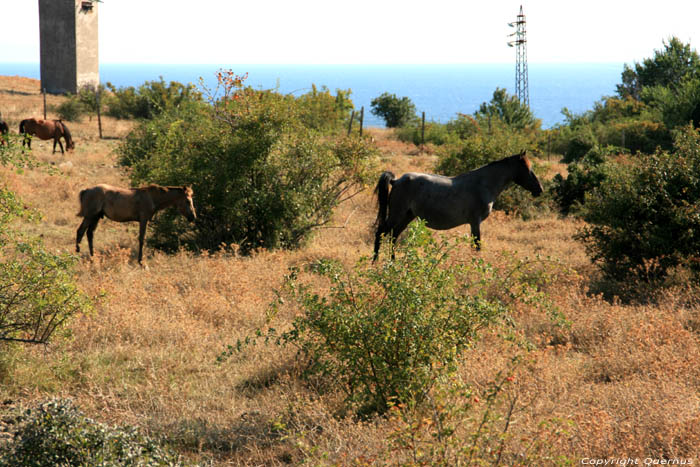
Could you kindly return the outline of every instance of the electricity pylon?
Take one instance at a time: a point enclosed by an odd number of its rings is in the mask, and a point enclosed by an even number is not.
[[[516,31],[508,36],[515,38],[507,44],[511,47],[516,47],[516,68],[515,81],[516,95],[521,102],[529,107],[528,71],[527,56],[526,21],[521,4],[519,13],[515,22],[507,23],[511,27],[515,27]]]

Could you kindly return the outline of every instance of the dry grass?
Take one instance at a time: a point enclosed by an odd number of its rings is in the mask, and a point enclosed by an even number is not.
[[[57,339],[47,348],[24,348],[5,357],[0,397],[27,404],[53,395],[72,396],[89,415],[106,422],[133,424],[169,439],[189,459],[220,464],[249,465],[297,463],[309,456],[312,463],[350,464],[359,458],[392,463],[384,441],[396,423],[383,419],[365,422],[338,416],[337,394],[318,393],[299,380],[290,349],[263,346],[218,365],[215,359],[227,345],[249,334],[265,322],[266,310],[288,267],[323,257],[336,258],[349,265],[370,252],[375,203],[368,192],[337,208],[334,225],[319,231],[307,247],[294,252],[263,251],[246,258],[215,253],[198,255],[183,252],[170,256],[147,249],[148,269],[139,268],[135,260],[137,226],[103,221],[95,234],[97,257],[91,262],[83,252],[76,280],[89,295],[101,296],[93,313],[70,322],[70,338]],[[551,449],[575,461],[585,458],[700,459],[700,304],[684,290],[665,293],[652,305],[612,304],[586,292],[592,270],[581,245],[572,240],[580,222],[551,216],[525,223],[497,212],[483,224],[484,259],[501,265],[504,250],[519,256],[548,255],[579,273],[566,275],[547,289],[551,298],[571,323],[570,329],[554,327],[543,314],[527,307],[515,310],[516,332],[536,344],[530,353],[489,332],[464,358],[459,376],[475,388],[482,388],[517,354],[525,355],[525,363],[518,367],[512,389],[523,403],[514,416],[514,444],[538,437],[540,421],[556,418],[573,422],[567,434],[553,439]],[[39,224],[25,226],[26,231],[39,235],[54,251],[72,251],[77,225],[77,192],[96,183],[128,184],[126,175],[116,166],[113,150],[119,139],[98,140],[96,121],[70,124],[78,146],[74,153],[52,155],[49,143],[35,144],[34,155],[61,168],[61,175],[50,175],[41,170],[20,173],[0,168],[0,179],[45,216]],[[0,109],[14,132],[19,119],[40,114],[41,101],[36,80],[0,77]],[[384,153],[383,165],[398,174],[408,170],[430,170],[435,157],[392,139],[385,130],[370,129],[370,133]],[[105,134],[118,138],[128,133],[130,123],[105,119]],[[464,227],[448,232],[448,236],[464,235]]]

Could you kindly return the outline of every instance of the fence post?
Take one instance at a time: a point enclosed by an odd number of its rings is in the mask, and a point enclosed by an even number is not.
[[[101,90],[99,86],[98,86],[96,90],[95,99],[96,97],[96,105],[97,115],[98,125],[99,135],[99,139],[103,138],[101,119]]]
[[[425,132],[425,111],[423,111],[422,114],[421,136],[421,145],[424,146],[425,142],[424,136]]]
[[[349,123],[347,135],[350,136],[352,128],[354,118],[355,114],[355,110],[352,110],[352,111]]]
[[[47,116],[46,96],[46,89],[44,88],[42,89],[43,99],[43,112],[44,120],[46,120]]]
[[[364,107],[361,107],[360,116],[360,137],[362,137],[363,133],[363,127],[364,111]]]

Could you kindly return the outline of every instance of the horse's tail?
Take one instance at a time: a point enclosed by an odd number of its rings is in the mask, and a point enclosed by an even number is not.
[[[84,197],[88,190],[89,189],[84,189],[80,191],[79,195],[80,209],[78,213],[77,214],[78,217],[84,217],[87,215],[86,208],[86,204],[84,201]]]
[[[65,142],[66,140],[67,149],[71,149],[74,148],[74,142],[73,142],[71,134],[68,128],[62,120],[57,120],[57,122],[62,126]]]
[[[19,133],[21,134],[25,133],[25,124],[27,120],[25,119],[26,120],[22,120],[19,125]]]
[[[379,207],[375,224],[378,226],[382,225],[387,219],[389,200],[389,184],[395,179],[395,175],[391,171],[386,171],[381,174],[374,191],[377,195]]]

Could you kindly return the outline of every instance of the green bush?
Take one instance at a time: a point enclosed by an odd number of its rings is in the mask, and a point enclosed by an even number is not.
[[[518,97],[508,94],[506,90],[498,87],[494,92],[491,101],[482,103],[479,110],[473,114],[479,122],[485,122],[490,125],[491,120],[496,120],[503,123],[509,128],[517,130],[536,129],[540,128],[541,122],[535,118],[530,108],[521,102]]]
[[[60,104],[51,109],[59,115],[59,119],[69,121],[80,122],[88,110],[78,97],[74,95],[68,95],[66,99]]]
[[[28,410],[15,421],[17,426],[13,439],[10,443],[0,444],[0,466],[86,466],[91,465],[114,466],[166,466],[181,465],[177,456],[160,446],[153,440],[139,433],[132,427],[113,428],[86,417],[74,407],[70,400],[53,399]]]
[[[336,262],[322,260],[312,265],[311,272],[327,279],[331,285],[328,292],[318,293],[302,279],[300,271],[294,269],[287,279],[284,300],[300,307],[302,312],[294,321],[291,329],[281,335],[280,342],[297,345],[310,364],[307,371],[326,377],[345,391],[349,402],[357,404],[361,413],[384,412],[395,402],[421,399],[440,376],[454,369],[461,353],[466,350],[477,337],[478,331],[500,317],[506,309],[497,302],[488,300],[482,293],[469,290],[475,265],[453,264],[448,262],[449,246],[447,242],[435,242],[423,223],[415,222],[409,226],[395,260],[372,265],[365,258],[358,263],[354,271],[348,273]]]
[[[173,81],[167,84],[162,77],[157,81],[148,81],[137,89],[132,86],[119,88],[108,82],[106,86],[112,93],[105,96],[105,103],[107,107],[106,115],[120,119],[151,119],[169,109],[176,108],[188,102],[199,102],[203,100],[201,94],[192,83],[187,85]]]
[[[585,243],[587,250],[593,261],[599,264],[606,276],[618,280],[630,278],[653,280],[664,277],[670,269],[679,266],[688,268],[696,274],[700,271],[700,208],[700,134],[690,127],[677,135],[673,153],[660,152],[647,156],[639,156],[637,160],[629,169],[610,171],[608,179],[587,195],[582,211],[583,217],[590,225],[582,230],[576,237]]]
[[[196,248],[217,249],[224,245],[237,244],[245,252],[257,248],[294,248],[300,246],[314,229],[329,222],[334,207],[343,200],[354,195],[368,180],[377,152],[365,139],[332,137],[305,126],[304,116],[308,116],[309,101],[270,91],[259,91],[244,87],[242,78],[223,72],[219,75],[225,94],[211,104],[191,102],[169,109],[136,127],[119,149],[121,163],[131,168],[132,184],[192,185],[198,220],[194,227],[180,228],[181,217],[174,212],[163,212],[153,223],[152,241],[156,246],[172,249],[184,244]],[[185,237],[177,233],[189,232]]]
[[[398,98],[396,95],[386,92],[371,101],[371,110],[372,114],[384,119],[388,128],[394,128],[406,126],[417,119],[415,106],[411,100],[407,97]]]
[[[437,146],[444,145],[451,141],[457,141],[457,135],[451,134],[447,125],[434,122],[426,122],[425,126],[424,135],[422,132],[421,122],[417,122],[397,129],[396,134],[400,141],[409,142],[418,145],[423,143],[428,144],[433,144]]]
[[[77,258],[64,254],[55,254],[48,251],[38,239],[25,238],[17,228],[16,223],[18,219],[29,221],[36,217],[36,213],[28,211],[14,193],[4,188],[0,188],[0,342],[47,343],[52,334],[70,317],[89,308],[89,300],[77,287],[73,275],[73,268]],[[21,157],[20,149],[16,146],[6,152],[0,149],[0,163],[18,166],[32,165],[31,161]]]
[[[615,162],[607,158],[599,151],[592,149],[581,160],[568,164],[567,169],[568,174],[566,178],[559,174],[555,175],[552,182],[551,192],[554,200],[563,214],[567,214],[578,211],[585,200],[585,195],[607,181],[613,173],[621,169]]]
[[[324,85],[319,89],[313,84],[311,91],[298,97],[295,101],[299,109],[299,117],[303,125],[310,129],[328,132],[337,132],[346,130],[346,126],[349,121],[350,114],[354,106],[350,98],[351,90],[336,90],[336,94],[334,97]]]

